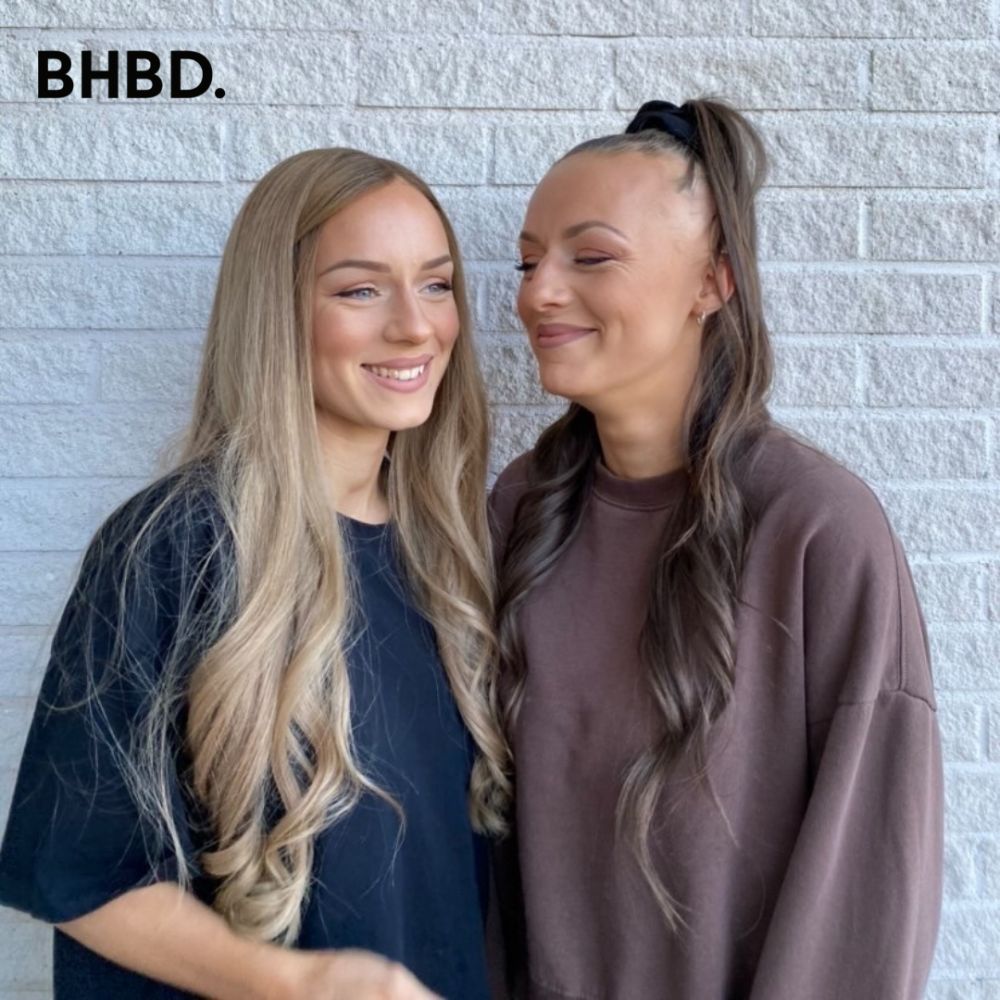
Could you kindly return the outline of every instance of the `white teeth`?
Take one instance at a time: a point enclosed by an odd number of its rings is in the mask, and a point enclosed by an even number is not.
[[[370,365],[363,365],[369,370],[382,377],[388,378],[400,381],[409,381],[418,378],[425,370],[426,364],[417,367],[409,369],[393,369]]]

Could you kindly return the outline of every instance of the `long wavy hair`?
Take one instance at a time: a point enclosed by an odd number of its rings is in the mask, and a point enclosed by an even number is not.
[[[772,355],[763,312],[757,257],[755,198],[766,173],[764,144],[746,120],[725,103],[694,99],[685,106],[697,118],[698,152],[668,134],[649,130],[588,140],[569,151],[563,159],[585,152],[611,156],[627,152],[683,158],[689,166],[682,185],[688,188],[700,178],[709,186],[715,209],[711,232],[713,258],[729,257],[735,288],[733,296],[705,320],[699,366],[686,412],[683,432],[688,488],[665,529],[650,582],[648,607],[639,639],[639,655],[659,721],[659,737],[634,760],[623,777],[617,813],[619,831],[629,837],[641,869],[668,925],[675,930],[683,923],[681,908],[662,882],[650,843],[650,832],[669,768],[688,752],[702,771],[708,731],[733,697],[738,588],[752,526],[741,484],[740,469],[770,421],[765,402],[772,375]],[[600,450],[594,416],[581,405],[571,404],[565,414],[542,433],[531,455],[529,485],[518,506],[511,535],[500,559],[497,603],[499,652],[505,675],[504,717],[508,731],[514,726],[524,692],[527,667],[517,611],[573,541],[581,523]]]
[[[180,562],[177,634],[158,677],[149,679],[148,712],[118,749],[131,793],[178,860],[182,883],[189,878],[183,847],[186,838],[171,794],[172,740],[181,737],[190,760],[186,781],[207,830],[209,846],[196,861],[218,883],[213,905],[239,933],[260,939],[294,943],[310,885],[315,835],[347,814],[366,792],[392,800],[361,770],[353,744],[347,655],[355,606],[349,554],[329,504],[321,473],[311,374],[311,301],[318,229],[360,194],[401,179],[423,193],[441,217],[454,263],[454,291],[461,327],[427,423],[393,434],[384,482],[408,583],[432,625],[453,696],[477,747],[469,788],[470,818],[480,832],[503,833],[510,788],[508,746],[499,727],[493,673],[493,602],[484,496],[488,442],[488,408],[474,350],[466,286],[454,230],[431,191],[415,174],[396,163],[349,149],[319,149],[296,154],[273,168],[250,193],[231,230],[222,259],[190,427],[159,502],[130,526],[122,609],[150,566],[152,543],[167,518],[204,518],[204,506],[191,498],[209,493],[220,537],[194,566]],[[213,582],[208,600],[196,597],[208,578]]]

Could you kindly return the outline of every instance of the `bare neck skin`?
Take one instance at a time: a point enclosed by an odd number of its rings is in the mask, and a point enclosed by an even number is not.
[[[654,477],[682,468],[686,463],[686,445],[684,433],[685,415],[689,398],[694,386],[699,358],[698,352],[691,352],[686,357],[679,354],[667,385],[660,383],[652,393],[630,393],[630,398],[603,399],[596,405],[587,407],[594,413],[597,432],[605,466],[618,477],[635,480]],[[689,332],[694,341],[700,340],[699,333],[695,327]]]
[[[352,434],[324,423],[322,413],[317,412],[319,446],[327,492],[334,509],[341,514],[363,522],[376,524],[388,522],[390,515],[388,501],[381,488],[379,474],[389,441],[389,431],[375,428],[354,428]]]

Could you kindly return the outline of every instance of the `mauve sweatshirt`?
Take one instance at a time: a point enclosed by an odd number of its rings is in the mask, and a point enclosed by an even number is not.
[[[527,657],[526,696],[512,736],[516,777],[516,828],[498,868],[517,996],[537,1000],[913,1000],[922,997],[936,939],[942,882],[942,765],[924,625],[903,551],[871,489],[833,461],[774,428],[765,435],[744,485],[755,525],[740,588],[734,697],[710,735],[706,780],[696,780],[690,760],[678,762],[666,781],[651,839],[659,873],[686,921],[680,932],[668,930],[627,843],[615,836],[615,811],[624,770],[657,731],[657,719],[640,666],[637,644],[660,536],[686,485],[683,471],[638,481],[618,478],[600,464],[579,532],[547,578],[531,592],[519,616]],[[531,470],[525,454],[500,475],[490,500],[500,557]]]

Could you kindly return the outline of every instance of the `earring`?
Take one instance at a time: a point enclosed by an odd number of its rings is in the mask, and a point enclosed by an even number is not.
[[[705,312],[701,312],[697,315],[696,320],[699,326],[699,327],[703,327],[705,319]]]

